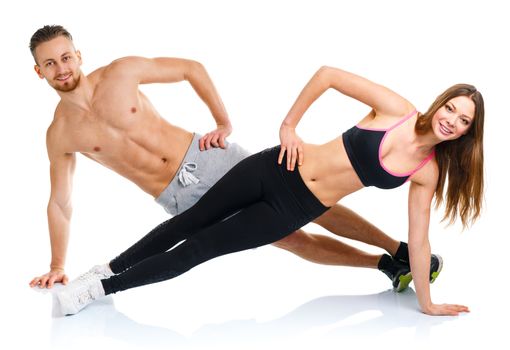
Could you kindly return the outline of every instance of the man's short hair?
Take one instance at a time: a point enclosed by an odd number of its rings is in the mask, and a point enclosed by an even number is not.
[[[59,25],[46,25],[35,32],[31,38],[29,46],[34,60],[36,60],[35,53],[36,47],[45,42],[49,41],[60,36],[63,36],[72,41],[72,36],[63,26]]]

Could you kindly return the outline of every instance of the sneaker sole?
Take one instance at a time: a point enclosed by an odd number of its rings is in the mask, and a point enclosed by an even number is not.
[[[434,272],[431,274],[430,283],[434,283],[435,279],[436,280],[440,273],[442,269],[443,265],[443,261],[442,257],[436,254],[436,256],[438,259],[439,263],[438,270],[435,272]]]
[[[411,272],[408,273],[399,277],[399,282],[396,288],[393,289],[398,293],[399,293],[407,289],[412,280],[412,277]]]
[[[57,299],[59,303],[61,312],[65,316],[73,315],[77,313],[79,310],[75,310],[77,309],[71,305],[73,305],[71,300],[70,299],[66,294],[62,293],[58,293],[57,295]]]

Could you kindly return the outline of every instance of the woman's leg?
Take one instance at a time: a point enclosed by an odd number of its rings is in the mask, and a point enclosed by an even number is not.
[[[280,148],[274,148],[258,154],[257,161],[244,161],[220,181],[190,210],[195,215],[199,215],[213,205],[224,206],[233,210],[227,214],[225,210],[216,214],[217,220],[188,236],[184,242],[170,251],[158,253],[148,257],[121,274],[102,280],[104,290],[107,294],[176,277],[203,262],[222,255],[271,243],[278,240],[321,215],[326,209],[307,187],[301,178],[299,172],[289,172],[276,163]],[[244,205],[219,204],[228,201],[241,203]],[[242,195],[244,191],[248,191],[248,195]],[[192,216],[186,219],[194,220]]]
[[[128,289],[173,278],[204,262],[219,256],[272,243],[296,228],[291,226],[295,221],[294,217],[287,217],[265,201],[260,201],[236,213],[225,220],[216,223],[201,230],[170,251],[153,255],[135,265],[124,272],[107,279],[102,280],[105,294],[109,294]]]
[[[301,178],[299,172],[288,172],[276,162],[280,148],[273,148],[248,158],[237,166],[223,178],[193,207],[181,215],[161,225],[145,238],[140,246],[135,245],[112,263],[114,270],[123,264],[115,265],[120,259],[131,263],[131,268],[109,278],[102,279],[90,273],[87,280],[79,281],[64,288],[57,296],[64,311],[70,314],[76,313],[91,302],[107,294],[176,277],[203,262],[222,255],[271,243],[278,240],[319,216],[327,209],[309,190]],[[168,252],[169,243],[174,240],[175,232],[183,236],[184,242]]]
[[[253,155],[242,161],[233,168],[222,178],[192,207],[181,214],[170,219],[159,225],[136,243],[110,262],[110,268],[115,273],[122,272],[139,262],[151,256],[162,253],[170,249],[183,240],[187,239],[203,228],[220,221],[255,202],[260,198],[262,191],[259,177],[260,161],[258,155]]]

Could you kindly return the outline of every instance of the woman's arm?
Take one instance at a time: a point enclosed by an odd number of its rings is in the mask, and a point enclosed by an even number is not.
[[[281,150],[278,162],[281,164],[284,154],[287,150],[287,169],[293,170],[297,159],[299,166],[303,161],[302,140],[295,134],[295,129],[303,115],[313,102],[323,94],[327,89],[332,88],[369,106],[376,111],[377,115],[399,116],[407,114],[414,108],[411,103],[398,94],[383,86],[359,76],[337,68],[323,66],[317,71],[303,89],[283,121],[280,130]]]
[[[430,295],[430,285],[429,280],[431,251],[428,236],[431,204],[437,180],[437,167],[434,163],[423,168],[415,177],[410,185],[409,196],[409,253],[411,269],[416,290],[418,301],[422,312],[431,315],[458,315],[459,312],[469,312],[468,308],[462,305],[448,304],[433,304]]]

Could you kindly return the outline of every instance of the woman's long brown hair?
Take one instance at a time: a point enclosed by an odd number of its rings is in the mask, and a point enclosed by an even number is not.
[[[452,98],[460,96],[465,96],[471,99],[475,105],[475,112],[473,122],[469,129],[468,133],[455,140],[443,142],[437,145],[435,155],[439,169],[439,177],[435,193],[436,209],[444,202],[446,206],[445,214],[443,220],[447,219],[451,225],[460,215],[463,227],[470,225],[479,217],[482,208],[484,184],[483,161],[483,137],[484,115],[484,103],[482,95],[474,86],[467,84],[458,84],[449,88],[439,96],[430,107],[426,113],[419,116],[415,128],[417,134],[423,134],[431,130],[432,116]],[[444,188],[447,182],[446,194]]]

